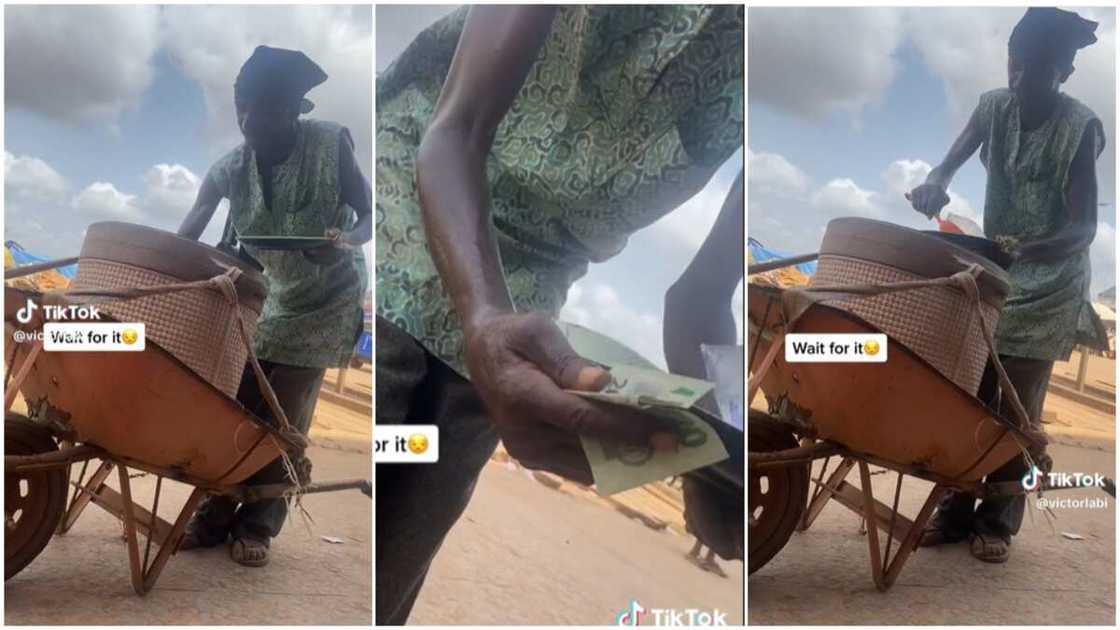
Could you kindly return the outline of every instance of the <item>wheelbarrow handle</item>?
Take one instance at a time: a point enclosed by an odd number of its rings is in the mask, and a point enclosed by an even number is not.
[[[70,257],[61,259],[5,269],[4,274],[4,279],[9,280],[30,275],[49,270],[74,264],[79,261],[79,257]]]
[[[763,262],[748,266],[748,275],[757,274],[785,267],[792,266],[816,260],[819,256],[819,253],[813,253]]]

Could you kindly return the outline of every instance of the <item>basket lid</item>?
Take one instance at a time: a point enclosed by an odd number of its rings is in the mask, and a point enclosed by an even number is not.
[[[207,280],[223,273],[230,267],[239,268],[242,272],[235,283],[239,297],[243,304],[259,312],[268,291],[268,284],[264,276],[244,262],[213,247],[163,230],[140,225],[121,222],[96,222],[88,227],[79,258],[95,258],[148,269],[186,281]]]
[[[980,264],[984,271],[977,280],[982,300],[997,308],[1001,308],[1010,290],[1010,277],[999,265],[984,256],[939,237],[921,231],[882,221],[852,217],[832,219],[827,226],[819,254],[842,256],[890,266],[927,278],[947,277],[964,270],[971,264]]]

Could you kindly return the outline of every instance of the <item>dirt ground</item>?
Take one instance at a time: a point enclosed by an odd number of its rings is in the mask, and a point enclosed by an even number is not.
[[[314,521],[306,522],[294,514],[274,541],[271,563],[263,568],[247,568],[230,561],[227,546],[173,555],[153,591],[143,598],[136,595],[130,586],[127,551],[117,519],[95,506],[90,506],[68,534],[55,537],[33,563],[5,584],[5,623],[16,625],[147,625],[151,624],[262,625],[370,625],[372,621],[372,501],[356,490],[305,496],[302,503]],[[371,476],[370,412],[359,412],[360,404],[342,404],[321,398],[310,436],[315,445],[307,452],[313,463],[313,480],[320,481]],[[189,494],[189,486],[165,481],[159,512],[169,522]],[[371,377],[368,367],[349,373],[345,395],[368,404]],[[150,475],[132,480],[135,501],[150,507],[155,481]],[[340,539],[341,544],[328,543],[322,536]],[[332,386],[335,375],[331,370],[326,387]]]
[[[728,624],[743,624],[743,562],[720,562],[727,579],[702,571],[684,557],[694,541],[677,533],[672,526],[656,531],[584,495],[580,489],[566,485],[555,491],[512,464],[492,460],[484,469],[472,501],[437,556],[409,621],[410,625],[611,625],[633,599],[645,608],[716,609],[727,613]]]

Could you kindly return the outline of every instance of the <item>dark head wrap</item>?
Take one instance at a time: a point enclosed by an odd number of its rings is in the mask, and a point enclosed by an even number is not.
[[[307,92],[327,79],[327,74],[302,52],[263,46],[257,47],[241,68],[234,85],[235,99],[248,103],[270,100],[297,106],[302,114],[309,113],[315,105],[304,97]]]
[[[1076,13],[1049,7],[1030,7],[1014,28],[1009,41],[1009,50],[1013,56],[1029,62],[1056,63],[1063,69],[1071,68],[1076,51],[1097,42],[1095,33],[1098,23],[1082,18]]]

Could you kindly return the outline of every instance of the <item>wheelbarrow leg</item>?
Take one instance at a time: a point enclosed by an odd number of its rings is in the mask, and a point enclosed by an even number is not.
[[[96,494],[97,494],[114,467],[114,463],[110,461],[103,461],[100,466],[86,482],[84,478],[84,464],[82,476],[78,482],[72,482],[75,486],[75,491],[67,510],[59,524],[57,533],[61,535],[69,531]]]
[[[822,484],[819,478],[815,482],[817,486],[806,510],[798,527],[798,531],[807,531],[833,496],[856,463],[854,459],[845,457],[841,461],[838,467],[829,477],[827,481]],[[822,478],[827,466],[827,458],[821,472]]]
[[[899,479],[899,486],[896,490],[895,503],[889,512],[890,516],[890,523],[880,523],[880,503],[876,501],[873,495],[868,464],[860,460],[859,467],[864,504],[862,516],[867,520],[867,535],[874,583],[879,591],[886,591],[892,585],[911,554],[917,546],[920,535],[928,522],[935,507],[947,489],[943,486],[937,484],[931,491],[914,522],[903,524],[907,520],[898,514],[897,500],[901,482],[901,472]],[[893,558],[884,554],[879,545],[879,528],[884,528],[892,537],[897,525],[903,527],[905,532],[901,539],[901,544]],[[890,553],[889,543],[885,553]]]
[[[205,490],[195,488],[187,500],[174,524],[162,540],[157,541],[160,549],[150,565],[141,560],[137,532],[137,524],[127,467],[119,465],[119,471],[122,501],[121,510],[129,556],[131,579],[134,590],[140,595],[144,595],[151,590],[171,555],[176,552],[188,521],[205,495]],[[155,524],[158,515],[152,513],[153,523],[146,527],[149,536],[158,536],[158,529]]]

